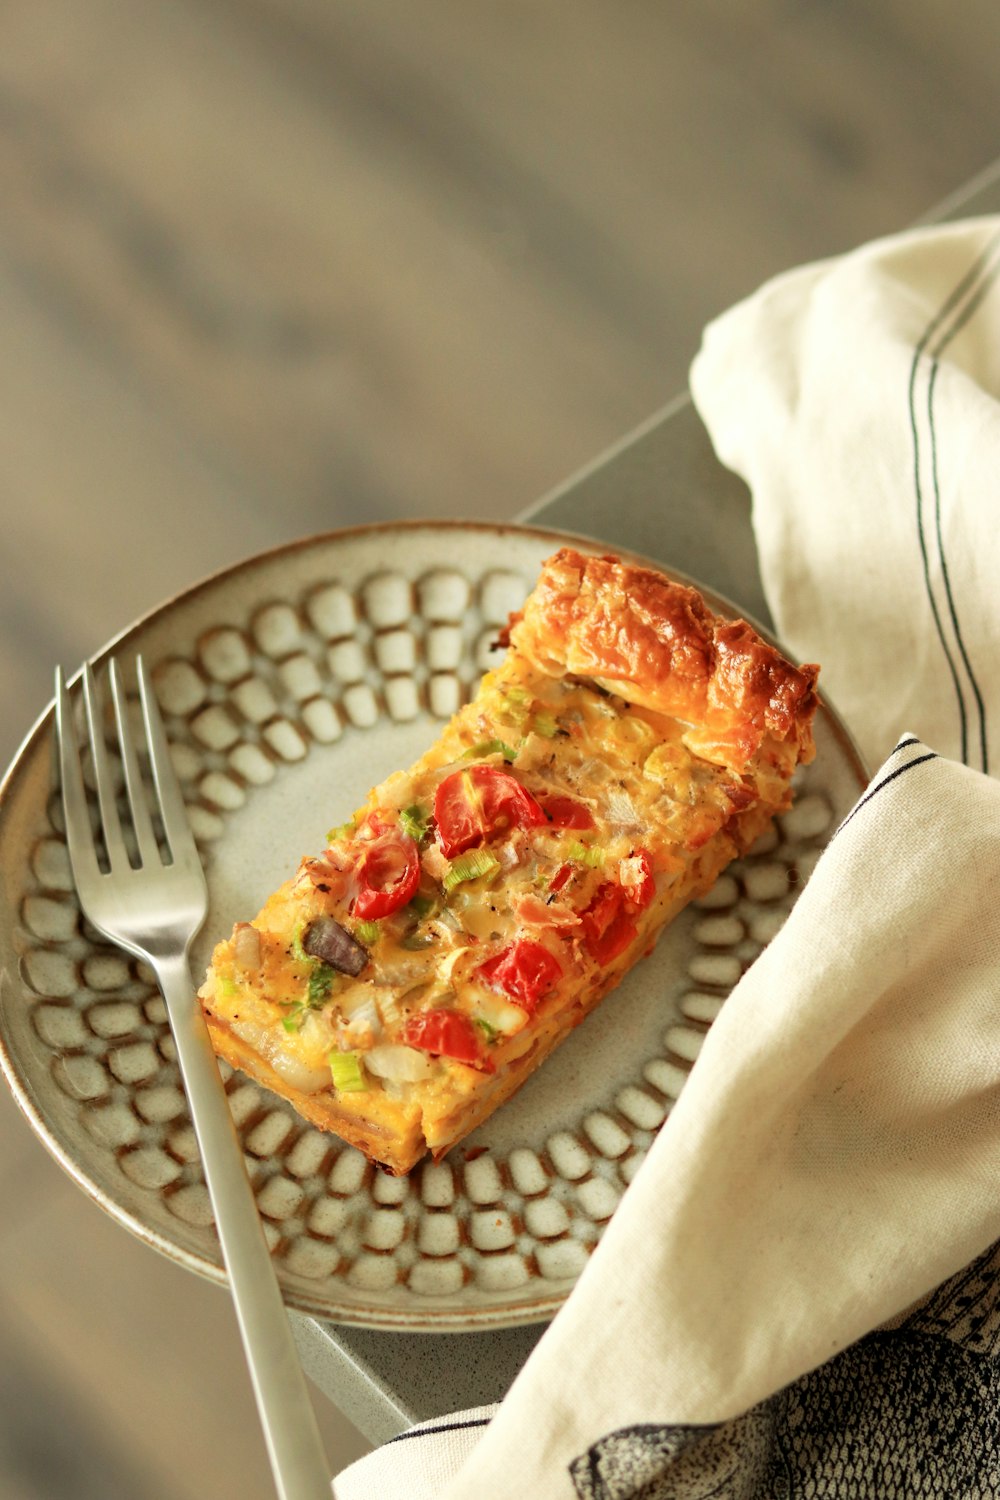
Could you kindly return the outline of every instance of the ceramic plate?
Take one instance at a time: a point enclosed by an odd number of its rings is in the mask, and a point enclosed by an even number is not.
[[[669,928],[659,945],[509,1103],[438,1165],[426,1163],[401,1180],[375,1170],[357,1151],[310,1127],[276,1097],[225,1068],[227,1090],[287,1302],[302,1311],[348,1324],[434,1331],[507,1326],[544,1320],[564,1301],[682,1087],[708,1028],[736,979],[779,928],[832,830],[865,783],[858,757],[831,711],[820,708],[817,760],[803,775],[795,806],[757,848]],[[211,891],[210,914],[194,958],[199,978],[214,942],[261,901],[388,772],[416,757],[475,686],[500,625],[528,593],[543,559],[568,538],[562,533],[485,525],[418,523],[334,533],[266,553],[209,579],[139,621],[112,644],[132,681],[131,660],[141,650],[153,673]],[[224,1280],[206,1192],[161,1000],[148,970],[101,940],[81,917],[73,891],[52,771],[53,723],[48,712],[30,734],[0,793],[0,1058],[16,1097],[43,1142],[97,1202],[146,1242],[201,1274]],[[703,590],[720,613],[734,610]]]

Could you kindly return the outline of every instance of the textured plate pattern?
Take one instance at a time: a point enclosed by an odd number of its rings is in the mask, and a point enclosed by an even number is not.
[[[347,1322],[434,1329],[529,1322],[552,1313],[574,1282],[683,1085],[710,1025],[735,981],[780,927],[835,822],[857,795],[861,777],[851,751],[824,711],[818,761],[805,775],[796,807],[670,931],[658,948],[510,1104],[439,1165],[425,1163],[404,1180],[375,1171],[360,1154],[310,1127],[278,1099],[224,1066],[230,1102],[287,1299],[302,1309]],[[376,779],[419,752],[488,666],[497,628],[522,601],[540,562],[558,539],[531,532],[443,525],[346,533],[256,560],[199,587],[132,629],[116,649],[127,658],[140,648],[150,662],[212,893],[209,927],[195,960],[198,973],[215,939],[251,912],[331,823],[344,818]],[[2,988],[3,1058],[15,1091],[50,1148],[104,1206],[163,1251],[210,1275],[220,1275],[208,1201],[163,1007],[149,972],[104,943],[82,920],[72,888],[58,802],[47,782],[49,724],[42,723],[14,768],[0,813],[8,831],[30,831],[4,869],[15,898],[6,927],[15,954]]]

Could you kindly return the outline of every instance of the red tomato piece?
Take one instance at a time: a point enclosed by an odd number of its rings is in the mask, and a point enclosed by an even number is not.
[[[564,887],[571,876],[573,872],[573,866],[568,863],[564,863],[558,868],[549,883],[548,889],[550,893],[556,893]]]
[[[390,914],[411,900],[418,888],[420,875],[419,853],[416,842],[410,837],[395,830],[378,833],[374,838],[360,843],[360,854],[354,869],[358,891],[352,906],[352,914],[360,919],[376,919]]]
[[[593,817],[586,805],[569,796],[556,794],[543,796],[538,799],[549,823],[554,827],[585,831],[593,829],[595,825]]]
[[[553,954],[540,943],[527,939],[518,939],[482,965],[478,971],[487,985],[504,993],[529,1014],[533,1013],[540,999],[552,989],[562,975],[562,967]]]
[[[435,793],[434,810],[438,841],[445,856],[449,858],[469,848],[487,841],[514,826],[524,828],[543,825],[548,821],[539,804],[512,774],[491,766],[474,765],[469,768],[454,772],[442,780]]]
[[[591,902],[581,915],[585,944],[592,957],[602,966],[611,962],[624,951],[637,935],[637,929],[632,914],[635,909],[622,886],[614,882],[606,882],[599,887]]]
[[[460,1013],[445,1009],[433,1009],[409,1017],[402,1028],[401,1039],[403,1043],[416,1049],[447,1057],[484,1071],[494,1071],[493,1061],[483,1050],[480,1036],[473,1022]]]
[[[630,878],[622,880],[622,884],[630,900],[642,911],[649,906],[655,895],[655,885],[651,858],[646,850],[641,850],[636,854],[632,855],[628,861],[623,862],[628,869]]]

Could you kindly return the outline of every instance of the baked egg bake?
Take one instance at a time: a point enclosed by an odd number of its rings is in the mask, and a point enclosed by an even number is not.
[[[545,563],[536,587],[504,632],[505,656],[415,765],[390,775],[265,904],[216,948],[200,996],[216,1053],[388,1170],[406,1174],[428,1150],[437,1159],[501,1105],[654,943],[661,930],[790,804],[793,771],[812,759],[817,667],[795,667],[746,623],[713,615],[697,591],[649,569],[564,548]]]

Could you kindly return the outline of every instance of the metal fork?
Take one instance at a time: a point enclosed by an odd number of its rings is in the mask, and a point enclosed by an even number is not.
[[[158,838],[128,717],[126,699],[117,662],[110,662],[109,679],[138,865],[132,863],[116,800],[114,777],[104,735],[98,690],[89,664],[83,669],[83,692],[100,816],[103,857],[93,835],[68,691],[58,668],[56,674],[56,722],[68,851],[81,907],[92,924],[108,939],[152,966],[165,1000],[277,1491],[282,1500],[331,1500],[329,1470],[221,1078],[191,976],[189,949],[207,914],[207,888],[148,673],[139,656],[137,672],[143,720],[164,848]]]

